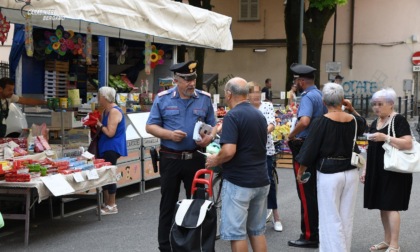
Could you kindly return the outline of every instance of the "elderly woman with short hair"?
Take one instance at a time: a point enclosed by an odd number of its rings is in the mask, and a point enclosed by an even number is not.
[[[373,121],[369,129],[369,140],[366,171],[361,175],[361,181],[365,183],[364,192],[364,207],[368,209],[379,209],[384,231],[384,241],[370,247],[370,251],[386,250],[388,252],[399,252],[400,248],[399,243],[400,215],[399,211],[404,211],[408,209],[413,179],[412,174],[406,174],[388,171],[384,171],[384,150],[382,147],[385,141],[394,147],[401,150],[412,149],[412,138],[409,124],[403,116],[395,112],[394,108],[397,96],[393,89],[388,88],[380,90],[373,94],[371,102],[372,108],[378,118]],[[388,136],[388,126],[394,117],[394,127],[396,135]]]
[[[121,156],[127,156],[126,133],[125,118],[122,111],[115,102],[116,93],[115,89],[108,87],[101,87],[99,90],[99,106],[103,109],[102,122],[98,120],[97,124],[100,128],[101,133],[99,137],[98,147],[99,151],[99,156],[109,162],[113,165],[116,165],[117,159]],[[114,214],[118,213],[117,205],[115,204],[117,184],[111,184],[103,187],[104,195],[104,204],[101,210],[102,215]]]
[[[350,252],[352,236],[353,218],[356,201],[359,175],[356,167],[351,165],[352,151],[360,152],[354,141],[357,123],[357,135],[362,135],[366,126],[366,121],[354,109],[349,101],[344,99],[344,93],[343,89],[339,84],[331,83],[326,83],[322,91],[324,103],[328,109],[328,113],[314,120],[313,126],[296,159],[301,164],[297,176],[298,183],[304,183],[301,179],[302,175],[308,167],[314,167],[310,164],[316,164],[317,171],[309,171],[312,172],[317,172],[317,190],[319,218],[320,252],[345,251]],[[351,114],[347,113],[341,109],[343,105]]]

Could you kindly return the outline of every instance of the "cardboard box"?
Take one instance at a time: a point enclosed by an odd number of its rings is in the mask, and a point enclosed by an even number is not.
[[[51,127],[56,128],[61,128],[63,122],[64,129],[65,128],[70,128],[81,127],[83,126],[81,121],[77,121],[75,117],[75,112],[71,111],[67,112],[54,112],[54,110],[51,114]],[[63,115],[63,120],[61,119],[61,115]]]

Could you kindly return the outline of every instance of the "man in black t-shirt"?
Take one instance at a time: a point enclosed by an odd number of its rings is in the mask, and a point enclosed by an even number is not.
[[[225,88],[226,101],[231,109],[224,118],[222,129],[223,133],[220,140],[222,147],[218,154],[207,157],[206,168],[215,167],[223,164],[223,181],[222,202],[221,239],[231,241],[232,251],[248,251],[247,235],[249,237],[253,251],[266,251],[265,228],[266,209],[269,184],[266,162],[267,122],[262,113],[251,105],[247,100],[248,86],[244,79],[236,77],[228,81]]]

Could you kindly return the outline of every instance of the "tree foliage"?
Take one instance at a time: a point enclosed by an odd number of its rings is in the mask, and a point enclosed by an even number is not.
[[[304,14],[304,30],[303,32],[306,39],[306,44],[307,48],[306,53],[306,64],[314,67],[319,70],[320,66],[322,48],[325,29],[328,23],[335,11],[336,6],[346,4],[348,0],[306,0],[305,4],[309,4]],[[300,0],[288,0],[285,10],[285,26],[287,41],[287,64],[286,89],[289,90],[292,84],[293,77],[289,70],[289,66],[293,63],[298,62],[298,54],[299,50],[298,46],[299,42],[299,32]],[[317,73],[315,82],[319,87],[320,73],[318,70]]]

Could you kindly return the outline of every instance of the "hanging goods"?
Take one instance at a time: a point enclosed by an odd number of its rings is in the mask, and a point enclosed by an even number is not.
[[[384,156],[384,170],[402,173],[409,173],[420,172],[420,145],[413,136],[412,142],[413,140],[413,145],[411,150],[400,150],[392,146],[386,142],[382,146],[385,151]],[[392,136],[396,137],[394,126],[394,121],[395,117],[393,117],[388,127],[388,136],[391,137],[390,132],[392,127]]]

